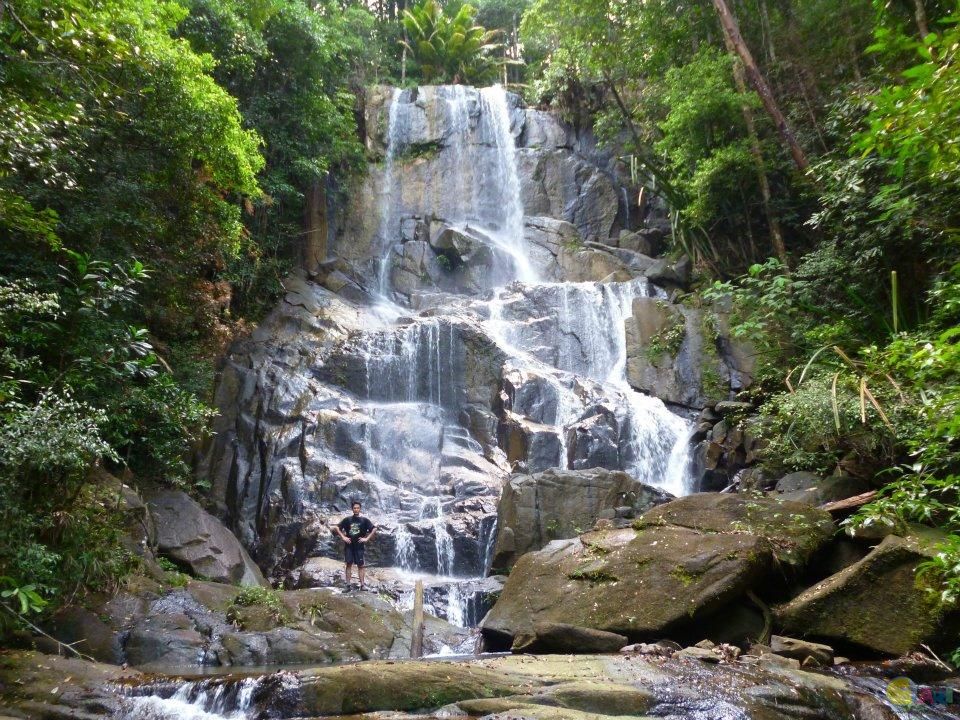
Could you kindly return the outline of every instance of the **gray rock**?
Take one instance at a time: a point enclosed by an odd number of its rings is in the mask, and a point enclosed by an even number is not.
[[[753,409],[753,405],[747,402],[731,401],[725,401],[727,400],[716,403],[714,410],[721,415],[749,412]]]
[[[794,638],[776,635],[772,635],[770,639],[771,652],[784,657],[796,659],[803,664],[810,658],[818,665],[828,667],[833,665],[834,655],[833,648],[827,645],[805,641]]]
[[[656,504],[672,499],[668,493],[640,483],[624,472],[598,469],[568,470],[552,469],[532,475],[513,476],[504,488],[498,508],[498,537],[493,556],[493,568],[509,568],[524,553],[541,548],[553,540],[573,537],[591,527],[604,511],[628,504],[629,511],[639,514]]]
[[[676,657],[694,659],[709,663],[719,663],[721,658],[719,654],[708,648],[694,646],[685,648],[676,653]]]
[[[518,165],[524,209],[528,215],[548,216],[568,221],[575,225],[584,240],[603,240],[610,237],[619,207],[619,196],[610,177],[597,166],[565,149],[545,149],[523,148],[518,150]]]
[[[804,472],[795,472],[785,476],[778,481],[775,487],[776,494],[779,498],[815,505],[821,505],[825,503],[849,498],[867,491],[870,487],[864,480],[850,476],[833,476],[822,478],[812,473]]]
[[[535,623],[531,633],[515,636],[512,648],[512,652],[527,653],[555,653],[559,654],[572,653],[605,653],[616,652],[626,644],[627,639],[624,635],[559,623]]]
[[[181,491],[166,490],[147,493],[147,503],[157,528],[157,546],[160,553],[189,568],[191,574],[215,581],[245,585],[266,585],[263,575],[236,538],[220,521],[205,511],[192,499]]]

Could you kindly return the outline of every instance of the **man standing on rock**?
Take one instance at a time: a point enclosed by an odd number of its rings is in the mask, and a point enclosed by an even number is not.
[[[349,589],[351,581],[353,564],[357,564],[360,589],[364,589],[364,552],[365,544],[375,536],[375,527],[369,519],[361,516],[361,502],[356,500],[352,504],[352,515],[345,518],[336,526],[335,531],[345,543],[345,573],[346,583]]]

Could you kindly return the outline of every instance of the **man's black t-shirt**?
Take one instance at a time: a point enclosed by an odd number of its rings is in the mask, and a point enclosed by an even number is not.
[[[338,526],[341,531],[349,538],[353,541],[361,537],[366,537],[374,528],[373,522],[363,516],[357,517],[351,515],[343,519]]]

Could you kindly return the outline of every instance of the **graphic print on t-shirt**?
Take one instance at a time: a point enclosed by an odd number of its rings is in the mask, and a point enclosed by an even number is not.
[[[372,524],[367,518],[361,517],[349,517],[340,522],[340,529],[347,534],[352,539],[362,536],[366,536],[373,529]]]

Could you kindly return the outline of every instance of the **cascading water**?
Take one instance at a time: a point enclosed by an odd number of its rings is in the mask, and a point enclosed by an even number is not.
[[[255,690],[265,682],[274,683],[281,677],[280,683],[290,685],[295,682],[291,676],[281,673],[266,681],[262,678],[252,677],[235,680],[230,678],[201,680],[178,683],[163,682],[122,689],[122,694],[127,695],[124,706],[126,720],[243,720],[251,716]]]
[[[327,380],[351,390],[358,399],[357,414],[368,418],[355,462],[370,484],[393,493],[395,499],[378,503],[392,508],[393,565],[402,570],[468,582],[486,574],[495,536],[494,521],[477,524],[470,559],[460,556],[460,528],[451,521],[452,486],[473,487],[472,476],[444,475],[451,466],[484,473],[473,466],[489,452],[475,440],[465,415],[467,366],[461,324],[465,323],[492,341],[508,358],[507,367],[523,376],[536,375],[553,403],[540,403],[526,415],[556,432],[557,448],[545,463],[566,468],[595,467],[593,458],[577,455],[575,440],[582,422],[594,422],[605,413],[615,418],[619,436],[606,462],[629,471],[644,482],[678,493],[684,492],[688,425],[657,400],[637,393],[627,384],[625,320],[630,317],[634,298],[656,294],[646,280],[600,283],[542,282],[527,244],[510,101],[502,87],[475,90],[454,86],[436,88],[434,102],[421,102],[417,90],[394,90],[389,105],[376,246],[379,257],[373,295],[379,300],[376,325],[355,334],[344,348],[362,365],[361,380],[350,366],[327,370]],[[468,289],[445,290],[438,284],[431,292],[449,294],[431,302],[432,311],[412,318],[405,304],[409,285],[402,292],[393,284],[398,272],[410,263],[408,243],[420,243],[420,258],[444,258],[450,272],[449,242],[459,242],[486,262],[486,272]],[[470,594],[454,582],[436,610],[454,622],[467,623]]]

